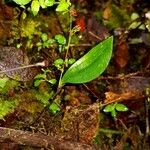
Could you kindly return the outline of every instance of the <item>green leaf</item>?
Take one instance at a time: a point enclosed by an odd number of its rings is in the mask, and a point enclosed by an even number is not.
[[[97,45],[98,46],[93,47],[90,51],[77,61],[68,69],[62,78],[59,84],[60,87],[67,83],[85,83],[90,81],[96,78],[101,74],[103,73],[106,68],[107,67],[112,55],[113,42],[113,38],[112,36],[110,37]]]
[[[116,110],[114,109],[115,110],[111,111],[111,116],[115,118],[116,118],[117,114]]]
[[[55,0],[45,0],[45,5],[48,7],[53,6],[55,2]]]
[[[0,78],[0,88],[4,88],[6,84],[6,82],[10,79],[6,78],[2,78],[1,80]]]
[[[34,79],[46,79],[46,74],[39,74],[35,76]]]
[[[55,103],[53,102],[49,107],[50,110],[54,113],[56,113],[57,111],[61,111],[60,110],[59,106]]]
[[[56,11],[67,11],[68,9],[71,5],[70,1],[68,0],[69,1],[63,0],[61,0],[59,4],[56,9]]]
[[[55,83],[56,85],[57,80],[55,79],[51,79],[46,81],[54,85]]]
[[[46,8],[45,1],[46,0],[39,0],[40,5],[42,8]]]
[[[23,4],[23,6],[29,3],[31,0],[13,0],[14,2],[22,6]]]
[[[59,44],[65,45],[66,43],[66,38],[62,35],[59,34],[55,36],[55,38]]]
[[[45,81],[41,79],[38,79],[34,81],[34,86],[37,87],[41,84],[41,82]]]
[[[68,61],[69,66],[70,65],[73,64],[76,60],[74,58],[70,58]]]
[[[40,4],[38,0],[33,0],[31,4],[31,10],[34,16],[36,16],[38,13],[40,8]]]
[[[54,61],[54,65],[56,66],[64,64],[64,60],[60,58]]]
[[[102,110],[105,112],[111,112],[115,109],[114,104],[109,104]]]
[[[42,41],[44,42],[48,40],[48,35],[45,33],[44,32],[41,36]]]
[[[53,39],[48,39],[47,42],[50,46],[52,44],[56,41]]]
[[[127,111],[128,109],[125,105],[118,103],[117,103],[115,108],[116,108],[117,111]]]

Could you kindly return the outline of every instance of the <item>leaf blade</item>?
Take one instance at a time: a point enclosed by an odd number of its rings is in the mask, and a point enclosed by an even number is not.
[[[73,84],[80,83],[85,83],[90,81],[98,77],[106,68],[107,67],[112,55],[113,39],[113,37],[112,36],[107,39],[103,41],[94,47],[86,54],[74,63],[66,72],[62,78],[60,82],[60,86],[64,85],[66,83],[75,83]]]

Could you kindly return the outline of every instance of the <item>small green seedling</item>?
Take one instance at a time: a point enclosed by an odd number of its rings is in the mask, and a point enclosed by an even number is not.
[[[60,108],[54,101],[51,105],[50,103],[49,109],[51,112],[55,114],[56,113],[61,110],[60,109]]]
[[[106,106],[105,107],[103,110],[105,113],[111,113],[111,116],[115,118],[116,118],[117,114],[117,112],[121,112],[119,111],[123,112],[128,110],[128,108],[124,105],[120,103],[114,102],[116,103],[109,104]]]
[[[55,60],[53,64],[58,70],[62,71],[63,69],[64,64],[65,66],[72,65],[76,60],[73,58],[67,59],[64,61],[63,59],[59,58]]]
[[[56,79],[52,78],[51,79],[48,75],[48,73],[52,72],[48,69],[47,70],[43,70],[43,74],[39,74],[34,77],[35,82],[34,80],[34,86],[37,87],[41,84],[41,82],[47,81],[46,82],[51,84],[52,85],[56,84]]]
[[[39,50],[43,48],[48,48],[56,41],[53,39],[49,39],[47,34],[46,33],[42,33],[41,36],[41,38],[40,42],[36,43],[36,46],[38,47],[38,51]]]

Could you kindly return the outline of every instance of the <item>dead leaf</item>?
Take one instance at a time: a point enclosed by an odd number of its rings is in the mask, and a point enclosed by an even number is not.
[[[18,49],[14,47],[1,47],[0,50],[0,70],[3,71],[8,70],[14,68],[20,67],[22,66],[29,65],[29,60],[26,54],[20,49]],[[37,68],[33,67],[32,68],[18,69],[20,70],[9,71],[5,73],[7,76],[13,79],[21,81],[27,81],[32,80],[37,73]]]
[[[150,78],[148,77],[141,77],[135,76],[137,77],[130,77],[126,79],[122,80],[118,80],[114,82],[110,82],[110,88],[109,86],[110,91],[105,93],[106,97],[106,99],[104,101],[105,104],[107,104],[120,101],[127,100],[131,100],[140,99],[146,97],[144,94],[145,90],[145,89],[150,87]]]
[[[142,97],[143,97],[145,96],[140,94],[142,93],[132,92],[120,93],[122,94],[118,93],[120,94],[112,92],[106,92],[105,95],[106,95],[106,99],[104,101],[105,104],[109,104],[115,102],[119,102],[125,100],[129,100],[138,99]]]
[[[109,19],[111,15],[111,11],[110,7],[106,7],[103,13],[103,18],[107,20]]]
[[[127,42],[126,43],[125,39],[121,39],[116,47],[115,57],[115,61],[117,65],[121,68],[123,68],[128,64],[129,58],[129,51],[128,53],[129,48]]]

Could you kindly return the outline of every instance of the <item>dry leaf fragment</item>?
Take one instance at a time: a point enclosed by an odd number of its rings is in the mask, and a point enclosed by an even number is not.
[[[128,50],[129,48],[127,42],[123,39],[121,39],[121,40],[118,44],[116,48],[115,57],[116,64],[121,68],[124,68],[127,64],[129,60],[129,54]]]

